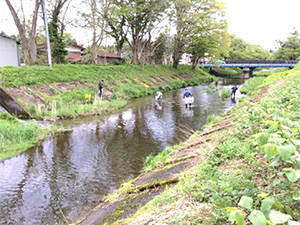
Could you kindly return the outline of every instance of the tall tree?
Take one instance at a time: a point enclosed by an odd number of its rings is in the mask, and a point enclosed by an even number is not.
[[[133,64],[138,64],[140,60],[142,68],[146,60],[153,35],[157,28],[159,23],[163,20],[163,17],[168,5],[166,0],[113,0],[107,10],[107,17],[111,32],[109,32],[112,37],[114,37],[117,43],[122,45],[125,39],[132,49],[133,59]],[[128,28],[128,38],[126,36]]]
[[[79,22],[79,26],[85,29],[91,30],[92,37],[90,50],[92,59],[95,64],[97,63],[98,52],[101,45],[105,37],[105,31],[107,24],[105,20],[104,19],[104,13],[108,3],[106,0],[83,0],[81,1],[84,6],[79,9],[79,13],[81,17],[83,20],[80,24],[80,20]]]
[[[123,4],[119,4],[117,0],[111,0],[111,2],[105,7],[104,14],[104,18],[107,23],[108,26],[106,30],[106,33],[115,39],[117,51],[118,55],[120,55],[122,51],[123,46],[125,42],[128,42],[127,36],[128,32],[128,28],[125,15],[122,11]]]
[[[292,35],[288,37],[287,40],[283,41],[278,41],[279,46],[280,46],[278,50],[275,53],[275,57],[278,59],[298,60],[300,60],[300,42],[299,33],[296,31],[295,31],[290,34]]]
[[[65,28],[65,24],[63,19],[64,15],[67,11],[69,5],[72,0],[51,0],[50,3],[51,3],[50,16],[51,21],[49,23],[49,31],[51,47],[52,57],[54,62],[57,63],[64,63],[66,60],[65,55],[66,57],[67,52],[66,48],[66,44],[64,40],[64,36],[63,36]],[[65,5],[65,12],[63,12],[63,9]]]
[[[192,0],[192,7],[189,13],[189,32],[190,32],[189,36],[188,49],[187,51],[193,55],[192,62],[192,67],[194,70],[198,63],[199,58],[208,55],[212,57],[225,57],[228,55],[228,51],[230,43],[229,35],[227,31],[227,24],[224,18],[224,4],[214,0],[207,1],[201,0]]]
[[[10,11],[18,30],[19,34],[20,42],[22,47],[24,58],[24,62],[27,64],[31,62],[36,62],[37,60],[37,52],[35,39],[37,23],[39,7],[41,6],[41,0],[34,0],[33,10],[32,14],[32,18],[28,21],[26,18],[24,7],[23,0],[20,0],[19,7],[21,14],[19,16],[14,6],[12,5],[10,0],[5,0],[6,3]]]
[[[247,43],[242,39],[234,36],[235,35],[230,35],[231,42],[229,50],[229,59],[241,60],[252,59],[259,59],[264,60],[271,59],[271,54],[267,51],[261,47],[256,45],[252,45]]]
[[[189,15],[188,13],[192,6],[190,1],[188,0],[173,0],[173,8],[171,14],[171,19],[175,22],[176,32],[173,39],[173,68],[177,68],[179,64],[180,59],[182,55],[185,51],[187,46],[188,40],[188,35],[190,35],[188,18],[189,20]]]

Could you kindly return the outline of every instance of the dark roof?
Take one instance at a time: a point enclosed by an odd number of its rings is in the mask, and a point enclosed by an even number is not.
[[[121,56],[113,53],[98,53],[98,56],[102,57],[111,58],[117,58],[121,59]]]
[[[67,45],[70,46],[81,49],[82,50],[86,49],[82,46],[84,45],[79,45],[75,43]],[[40,50],[47,49],[47,47],[45,43],[41,44],[39,44],[37,45],[37,49]]]
[[[82,50],[86,49],[82,46],[84,45],[80,45],[76,43],[71,43],[73,44],[67,45],[70,46],[77,48],[80,48]]]
[[[2,31],[0,32],[0,36],[6,38],[17,42],[17,44],[21,44],[19,42],[14,39],[10,37]]]

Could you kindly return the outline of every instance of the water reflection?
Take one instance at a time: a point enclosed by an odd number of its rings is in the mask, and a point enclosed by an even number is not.
[[[167,146],[175,144],[184,139],[185,135],[181,129],[183,125],[195,130],[199,129],[206,123],[208,115],[222,113],[230,108],[235,104],[230,99],[222,100],[218,92],[208,93],[203,93],[203,86],[189,88],[195,99],[192,109],[185,108],[182,100],[182,94],[185,89],[164,93],[164,100],[156,101],[151,96],[135,100],[122,112],[105,117],[95,118],[91,121],[83,120],[72,121],[76,126],[72,132],[67,132],[43,142],[41,146],[29,150],[22,154],[7,160],[0,162],[0,224],[53,224],[64,220],[65,215],[70,222],[92,208],[106,195],[114,190],[126,179],[136,176],[142,166],[144,158],[150,154],[159,152]]]

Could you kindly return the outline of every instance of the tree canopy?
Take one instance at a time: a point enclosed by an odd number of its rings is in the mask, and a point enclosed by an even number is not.
[[[279,48],[275,53],[275,58],[278,59],[296,60],[300,60],[300,40],[299,33],[296,31],[295,31],[284,41],[278,41],[279,47]]]

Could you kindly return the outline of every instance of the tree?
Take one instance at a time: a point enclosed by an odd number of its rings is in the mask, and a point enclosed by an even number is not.
[[[132,50],[133,58],[133,64],[138,64],[140,60],[141,67],[143,67],[147,57],[148,57],[148,51],[151,45],[151,40],[154,33],[158,28],[158,24],[163,20],[163,16],[168,5],[166,0],[114,0],[106,10],[106,18],[110,28],[108,32],[116,41],[119,52],[121,46],[123,46],[125,40],[129,44]]]
[[[300,40],[299,35],[297,31],[293,31],[295,32],[291,33],[291,36],[288,37],[286,41],[278,41],[279,46],[280,45],[279,49],[275,52],[275,55],[276,59],[298,60],[300,59]]]
[[[191,2],[187,0],[173,0],[173,9],[171,13],[172,16],[171,17],[174,21],[176,29],[176,34],[174,35],[173,42],[173,68],[177,69],[180,59],[182,55],[185,51],[188,40],[187,36],[190,34],[189,29],[188,23],[189,15],[188,13],[192,6],[191,7]]]
[[[84,5],[79,11],[79,13],[83,21],[79,26],[86,29],[91,30],[92,35],[91,46],[90,50],[92,59],[95,64],[97,63],[98,52],[101,45],[104,39],[105,30],[107,25],[107,24],[104,18],[104,13],[108,3],[104,0],[82,0],[82,4]]]
[[[230,36],[231,42],[229,52],[229,59],[241,60],[252,59],[259,59],[264,60],[271,59],[271,54],[267,51],[261,47],[256,45],[252,45],[245,42],[244,40],[233,35]]]
[[[36,62],[37,60],[37,52],[35,39],[37,23],[39,6],[40,7],[41,5],[41,0],[36,0],[34,1],[32,16],[31,20],[27,20],[26,18],[23,1],[24,0],[20,0],[19,11],[22,13],[18,15],[18,14],[15,8],[11,3],[10,0],[5,0],[6,3],[10,11],[16,25],[19,33],[19,37],[23,52],[24,58],[24,62],[27,64],[31,62]]]
[[[224,8],[223,4],[215,0],[206,1],[200,0],[193,0],[191,9],[189,13],[189,33],[190,31],[188,46],[188,52],[192,54],[192,69],[195,69],[198,63],[198,60],[206,55],[219,58],[220,57],[226,57],[228,54],[228,49],[230,44],[229,35],[227,31],[227,24],[224,18]]]
[[[122,5],[115,0],[110,1],[113,4],[108,4],[106,8],[105,9],[104,18],[107,23],[108,26],[106,30],[106,33],[115,39],[117,51],[118,55],[120,55],[122,51],[123,46],[125,42],[128,42],[127,36],[128,32],[128,28],[125,15],[122,11],[122,9],[123,5]]]
[[[51,47],[51,51],[53,60],[56,63],[63,63],[67,62],[65,57],[67,53],[66,46],[66,44],[64,40],[64,34],[65,26],[64,17],[68,9],[69,4],[73,0],[54,0],[50,1],[51,6],[50,13],[50,17],[51,21],[49,23],[49,31]],[[65,5],[66,7],[65,12],[63,12],[63,9]]]

